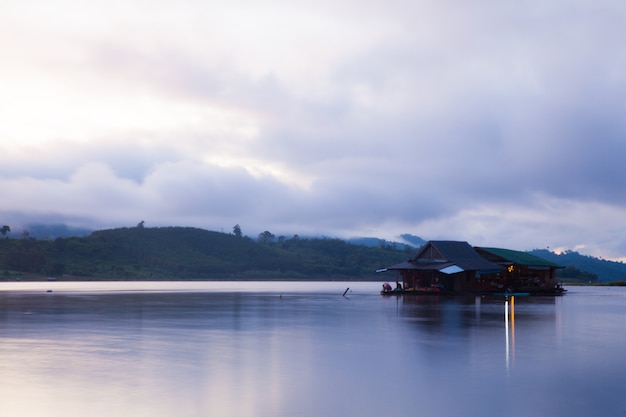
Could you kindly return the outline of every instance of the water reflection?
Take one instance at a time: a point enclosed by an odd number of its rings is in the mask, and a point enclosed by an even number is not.
[[[0,292],[0,416],[7,417],[75,416],[101,417],[114,415],[195,417],[213,415],[224,417],[289,416],[310,417],[326,415],[370,417],[390,415],[480,416],[498,414],[502,409],[510,416],[612,416],[623,415],[626,374],[620,366],[626,342],[626,293],[587,292],[583,295],[575,291],[562,298],[431,297],[427,296],[388,298],[378,296],[378,284],[328,283],[301,289],[275,283],[250,290],[227,290],[196,286],[185,290],[117,291],[116,287],[95,291],[77,288],[52,292]],[[341,296],[348,285],[352,289],[348,297]]]
[[[511,295],[510,299],[506,297],[504,310],[505,322],[506,346],[506,367],[508,372],[510,369],[511,355],[514,361],[515,349],[515,297]]]
[[[501,358],[504,374],[508,375],[511,369],[515,367],[519,329],[522,337],[529,337],[528,342],[532,345],[536,336],[554,338],[557,333],[557,311],[555,298],[501,297],[471,296],[448,297],[436,296],[406,296],[398,300],[397,312],[408,326],[417,330],[416,336],[431,359],[439,359],[443,361],[455,360],[458,355],[466,353],[474,363],[480,363],[495,369],[494,359]],[[467,352],[459,352],[458,346],[468,346]]]
[[[505,317],[509,317],[512,297],[461,296],[457,297],[433,296],[406,296],[398,299],[399,307],[398,311],[406,318],[419,324],[431,327],[431,332],[438,327],[440,332],[451,328],[468,330],[477,325],[484,324],[505,323]],[[515,301],[521,307],[523,312],[522,321],[536,321],[541,323],[554,322],[555,311],[554,307],[556,302],[555,297],[520,298],[516,296]],[[509,311],[506,315],[505,311]]]

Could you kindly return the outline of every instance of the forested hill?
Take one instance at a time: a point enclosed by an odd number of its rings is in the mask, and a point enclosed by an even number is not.
[[[570,267],[596,275],[599,281],[603,282],[626,281],[626,264],[620,262],[610,261],[580,254],[574,251],[566,251],[559,254],[543,249],[536,249],[529,252],[534,255],[563,266]]]
[[[340,239],[284,237],[254,240],[249,237],[185,227],[154,228],[135,227],[96,231],[85,237],[70,237],[51,240],[39,240],[28,237],[17,239],[0,239],[0,266],[6,280],[22,273],[32,273],[68,279],[112,279],[135,280],[188,279],[386,279],[376,274],[376,270],[407,260],[413,255],[414,249],[408,247],[400,249],[392,245],[373,247],[351,244]]]
[[[268,232],[254,239],[244,236],[186,227],[145,228],[142,224],[137,227],[97,231],[83,237],[61,237],[54,240],[33,238],[27,235],[19,238],[0,238],[0,279],[10,280],[35,274],[60,278],[93,280],[106,279],[141,280],[204,279],[310,279],[383,280],[392,279],[389,274],[375,274],[376,270],[410,259],[418,251],[416,247],[382,240],[357,244],[338,239],[323,238],[275,237]],[[558,254],[545,250],[535,250],[530,253],[561,265],[595,275],[599,281],[608,282],[626,279],[626,264],[608,261],[570,251]]]

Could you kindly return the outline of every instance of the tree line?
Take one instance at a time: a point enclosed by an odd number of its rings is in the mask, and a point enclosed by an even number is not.
[[[414,250],[408,246],[402,249],[387,246],[373,247],[351,244],[339,239],[276,236],[267,230],[253,239],[244,235],[239,225],[234,226],[231,234],[186,227],[148,228],[141,222],[135,227],[96,231],[85,237],[69,237],[50,240],[33,238],[27,235],[20,238],[0,239],[0,267],[6,280],[25,274],[35,274],[67,279],[95,280],[102,279],[141,280],[198,279],[384,279],[374,273],[378,269],[409,259]]]

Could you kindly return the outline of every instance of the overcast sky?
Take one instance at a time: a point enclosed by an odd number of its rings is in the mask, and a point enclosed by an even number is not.
[[[249,237],[266,230],[278,235],[373,236],[393,240],[403,232],[429,239],[467,240],[470,244],[525,250],[537,248],[568,249],[609,259],[626,259],[626,4],[621,0],[302,0],[3,0],[0,6],[0,222],[18,230],[28,223],[56,223],[93,228],[133,226],[144,219],[146,226],[193,226],[230,233],[237,223]]]

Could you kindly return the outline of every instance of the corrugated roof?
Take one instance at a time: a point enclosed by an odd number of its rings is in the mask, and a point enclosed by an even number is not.
[[[531,267],[543,267],[564,268],[561,266],[526,252],[500,248],[477,247],[476,250],[481,250],[507,261],[520,265]]]
[[[484,258],[470,245],[466,242],[462,241],[429,241],[410,262],[418,263],[429,260],[428,255],[429,247],[432,247],[444,257],[446,262],[455,264],[465,270],[488,271],[497,271],[503,268],[499,265],[488,261]]]

